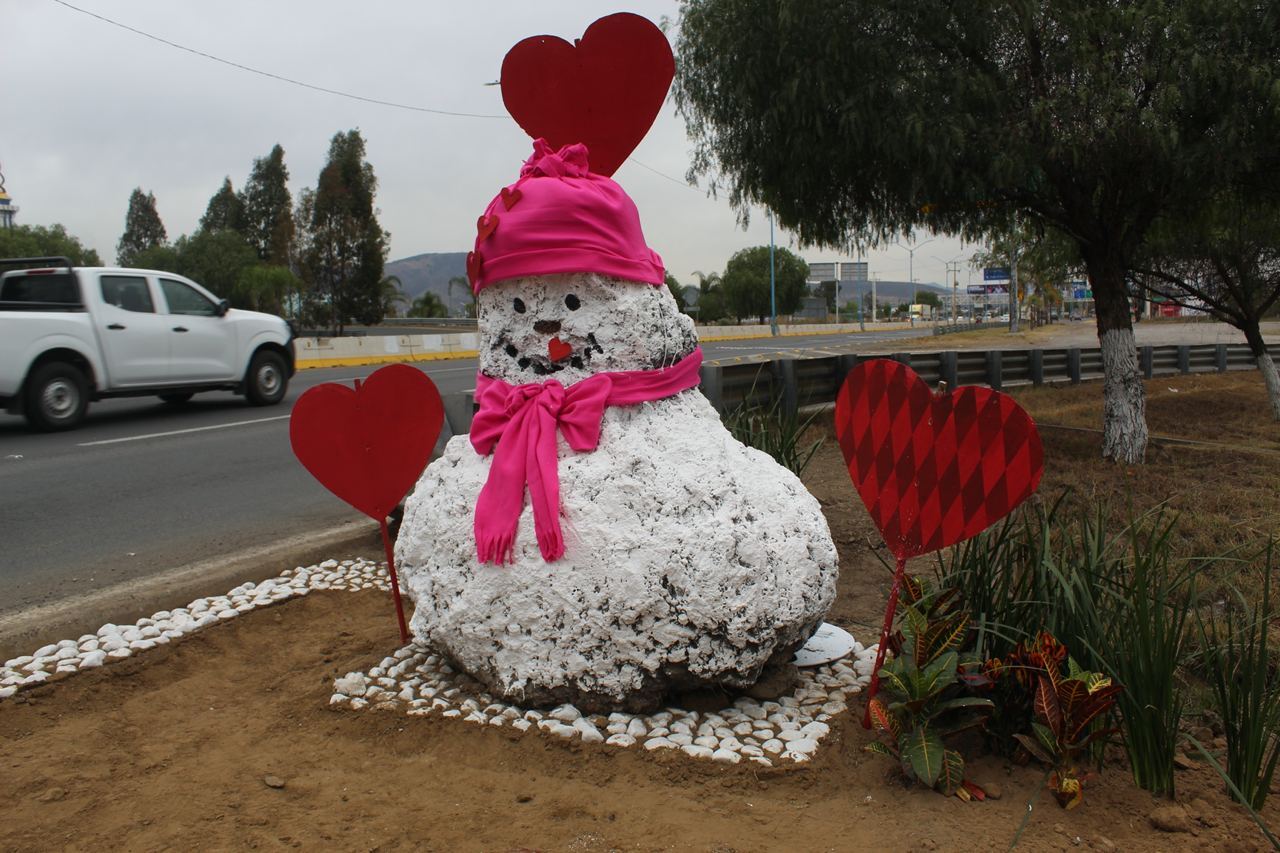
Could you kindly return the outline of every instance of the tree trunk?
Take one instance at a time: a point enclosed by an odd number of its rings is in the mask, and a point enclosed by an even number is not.
[[[1273,360],[1268,352],[1266,344],[1261,334],[1257,318],[1252,316],[1250,325],[1242,329],[1263,378],[1274,419],[1280,422],[1280,375]]]
[[[1102,354],[1104,377],[1103,457],[1120,463],[1139,464],[1144,461],[1148,432],[1145,414],[1145,389],[1138,361],[1123,265],[1116,263],[1088,264],[1094,292],[1098,333]]]

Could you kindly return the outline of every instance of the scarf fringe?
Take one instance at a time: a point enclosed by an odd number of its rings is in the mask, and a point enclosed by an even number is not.
[[[551,562],[559,559],[565,554],[565,546],[562,532],[558,524],[553,522],[552,529],[537,531],[537,538],[541,554],[546,562]]]
[[[494,565],[508,565],[514,563],[514,545],[515,529],[499,534],[483,534],[477,529],[475,533],[478,560],[482,564],[486,563]]]

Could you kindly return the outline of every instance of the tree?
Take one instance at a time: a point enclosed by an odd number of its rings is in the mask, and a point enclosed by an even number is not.
[[[244,204],[234,190],[230,178],[226,177],[222,186],[211,198],[199,225],[200,229],[206,231],[229,230],[242,231],[244,227]]]
[[[449,313],[450,317],[454,315],[453,306],[453,296],[455,289],[460,290],[468,301],[463,306],[463,314],[468,317],[475,317],[475,295],[472,291],[469,279],[465,276],[455,276],[448,279]]]
[[[380,322],[384,314],[381,286],[388,236],[379,225],[374,204],[377,182],[372,166],[365,159],[365,143],[358,129],[336,134],[331,141],[327,163],[321,170],[315,192],[304,191],[301,206],[307,216],[306,250],[303,255],[303,267],[312,287],[312,301],[323,306],[330,325],[340,334],[344,325],[350,321],[367,324]]]
[[[388,275],[383,278],[380,284],[383,306],[384,316],[395,317],[399,306],[408,305],[410,301],[401,290],[402,283],[398,276]]]
[[[240,232],[228,230],[212,231],[200,230],[191,235],[180,237],[174,244],[177,253],[179,273],[201,284],[217,296],[227,299],[236,308],[257,308],[256,298],[241,290],[241,278],[245,271],[259,264],[256,254]]]
[[[684,296],[682,292],[682,286],[676,278],[668,271],[664,271],[664,281],[669,291],[675,300],[679,311],[685,313],[686,307]]]
[[[158,246],[163,246],[167,241],[166,231],[156,209],[156,201],[154,195],[150,193],[144,194],[140,188],[135,188],[130,197],[126,220],[125,229],[117,245],[117,261],[122,266],[132,266],[135,258],[140,252]]]
[[[1136,356],[1126,276],[1157,218],[1184,219],[1206,196],[1267,159],[1280,122],[1280,22],[1276,5],[1187,0],[1086,3],[1052,0],[1037,3],[847,0],[810,4],[765,0],[689,0],[682,7],[675,96],[695,144],[692,172],[726,180],[735,206],[765,205],[806,244],[842,246],[882,243],[920,228],[975,240],[1017,218],[1058,230],[1073,242],[1092,282],[1105,375],[1103,457],[1139,463],[1146,448],[1145,394]]]
[[[406,316],[418,318],[427,318],[444,317],[447,313],[446,308],[437,294],[431,291],[426,291],[413,301]]]
[[[236,282],[231,301],[233,305],[283,316],[289,304],[299,288],[299,280],[288,268],[276,265],[256,263],[242,268]]]
[[[1183,227],[1156,226],[1158,238],[1149,261],[1140,271],[1140,282],[1152,294],[1182,306],[1203,310],[1242,331],[1262,375],[1274,418],[1280,422],[1280,377],[1260,331],[1260,320],[1280,302],[1280,209],[1273,200],[1250,201],[1235,193],[1218,199],[1207,199],[1200,220]]]
[[[700,293],[697,308],[698,312],[697,319],[699,323],[714,323],[725,317],[726,311],[724,296],[721,287],[722,279],[720,273],[714,272],[707,274],[696,270],[693,274],[697,281]]]
[[[10,228],[0,228],[0,258],[58,256],[68,258],[74,266],[102,266],[102,261],[96,251],[85,247],[76,236],[70,235],[62,225],[56,223],[51,226],[16,225]]]
[[[261,260],[278,265],[287,266],[291,263],[296,230],[292,210],[292,200],[287,186],[289,174],[284,162],[284,149],[277,143],[266,158],[255,158],[249,177],[241,194],[244,222],[243,231]]]
[[[1016,257],[1018,301],[1025,301],[1035,313],[1062,303],[1061,289],[1068,280],[1085,275],[1084,268],[1076,244],[1059,231],[1045,229],[1042,223],[1021,222],[1016,226],[995,229],[988,237],[988,248],[973,255],[971,262],[974,267],[1013,266],[1012,258]]]
[[[721,285],[730,313],[740,318],[755,315],[763,325],[765,318],[771,314],[772,305],[770,282],[770,246],[759,246],[737,252],[729,261],[724,272]],[[776,291],[777,315],[793,314],[800,306],[804,295],[808,269],[807,263],[785,248],[777,247],[774,251],[774,287]]]
[[[926,305],[938,311],[942,310],[942,301],[938,294],[931,291],[916,291],[914,298],[914,304],[919,304]]]

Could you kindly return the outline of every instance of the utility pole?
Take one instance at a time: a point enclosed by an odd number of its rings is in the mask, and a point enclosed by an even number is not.
[[[775,264],[774,231],[773,215],[771,209],[769,213],[770,235],[770,285],[771,307],[771,332],[772,336],[778,336],[779,332],[776,309],[776,285]]]

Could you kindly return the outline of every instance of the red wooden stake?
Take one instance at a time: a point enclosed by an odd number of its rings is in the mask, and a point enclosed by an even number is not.
[[[380,521],[380,527],[391,583],[392,593],[397,615],[402,645],[407,645],[409,641],[409,635],[406,624],[398,580],[394,562],[394,556],[388,526],[385,518]]]
[[[862,723],[865,730],[872,727],[870,711],[870,704],[877,694],[879,685],[879,671],[884,661],[887,649],[887,641],[890,633],[902,582],[904,578],[906,562],[905,558],[899,556],[896,566],[894,580],[888,602],[884,621],[879,641],[877,654],[866,699],[866,706]]]

